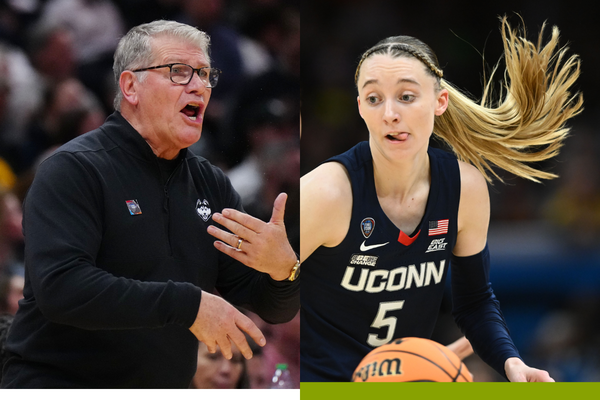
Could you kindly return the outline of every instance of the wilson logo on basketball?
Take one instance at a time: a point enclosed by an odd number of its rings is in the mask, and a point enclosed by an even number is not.
[[[360,381],[364,382],[371,378],[376,377],[380,378],[400,375],[402,374],[401,367],[401,360],[397,357],[392,359],[384,359],[379,362],[375,361],[362,367],[356,371],[354,373],[352,381],[356,382]]]
[[[465,365],[458,356],[445,346],[429,339],[412,337],[395,339],[390,343],[382,345],[368,353],[357,366],[353,374],[352,381],[357,382],[472,382],[472,376]]]

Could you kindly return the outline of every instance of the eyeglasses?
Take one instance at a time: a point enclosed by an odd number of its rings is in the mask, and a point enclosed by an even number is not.
[[[170,80],[176,84],[185,85],[189,84],[191,82],[194,72],[196,72],[207,89],[216,87],[221,72],[218,68],[204,67],[196,69],[189,65],[181,63],[172,63],[163,65],[137,69],[131,72],[137,72],[168,67],[170,70]]]

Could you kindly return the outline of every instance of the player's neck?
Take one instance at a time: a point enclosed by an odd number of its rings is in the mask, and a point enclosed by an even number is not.
[[[418,154],[412,159],[392,160],[373,154],[373,163],[375,184],[378,196],[383,197],[391,196],[402,201],[410,196],[423,185],[429,185],[430,179],[430,161],[427,153],[422,154]]]

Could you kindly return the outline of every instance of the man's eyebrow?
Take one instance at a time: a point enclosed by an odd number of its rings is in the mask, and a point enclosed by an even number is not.
[[[165,60],[165,64],[182,64],[189,65],[193,67],[194,67],[194,65],[187,62],[183,62],[178,59],[180,58],[168,58]],[[198,63],[198,65],[202,65],[201,66],[197,68],[210,67],[210,63],[208,62],[203,61]]]

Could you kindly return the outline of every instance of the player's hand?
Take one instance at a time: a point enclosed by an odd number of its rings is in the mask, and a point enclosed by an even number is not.
[[[462,360],[473,354],[473,349],[468,339],[463,336],[454,342],[446,346],[449,349],[455,353]]]
[[[537,369],[528,367],[521,359],[514,357],[508,359],[505,363],[505,371],[508,378],[511,382],[555,382],[553,378],[552,379],[547,371]]]
[[[232,359],[231,341],[235,344],[245,358],[250,359],[253,354],[243,332],[246,332],[259,346],[264,346],[266,343],[265,337],[256,325],[251,320],[222,298],[203,291],[199,310],[195,321],[189,329],[198,339],[206,345],[210,353],[215,353],[218,345],[225,358]]]
[[[287,194],[281,192],[275,200],[271,219],[268,223],[234,209],[224,209],[222,213],[214,213],[212,219],[226,228],[231,232],[220,229],[213,225],[209,226],[208,233],[218,239],[214,244],[218,250],[252,268],[268,274],[275,280],[283,280],[287,278],[296,262],[296,256],[288,240],[284,223],[285,204],[287,199]]]

